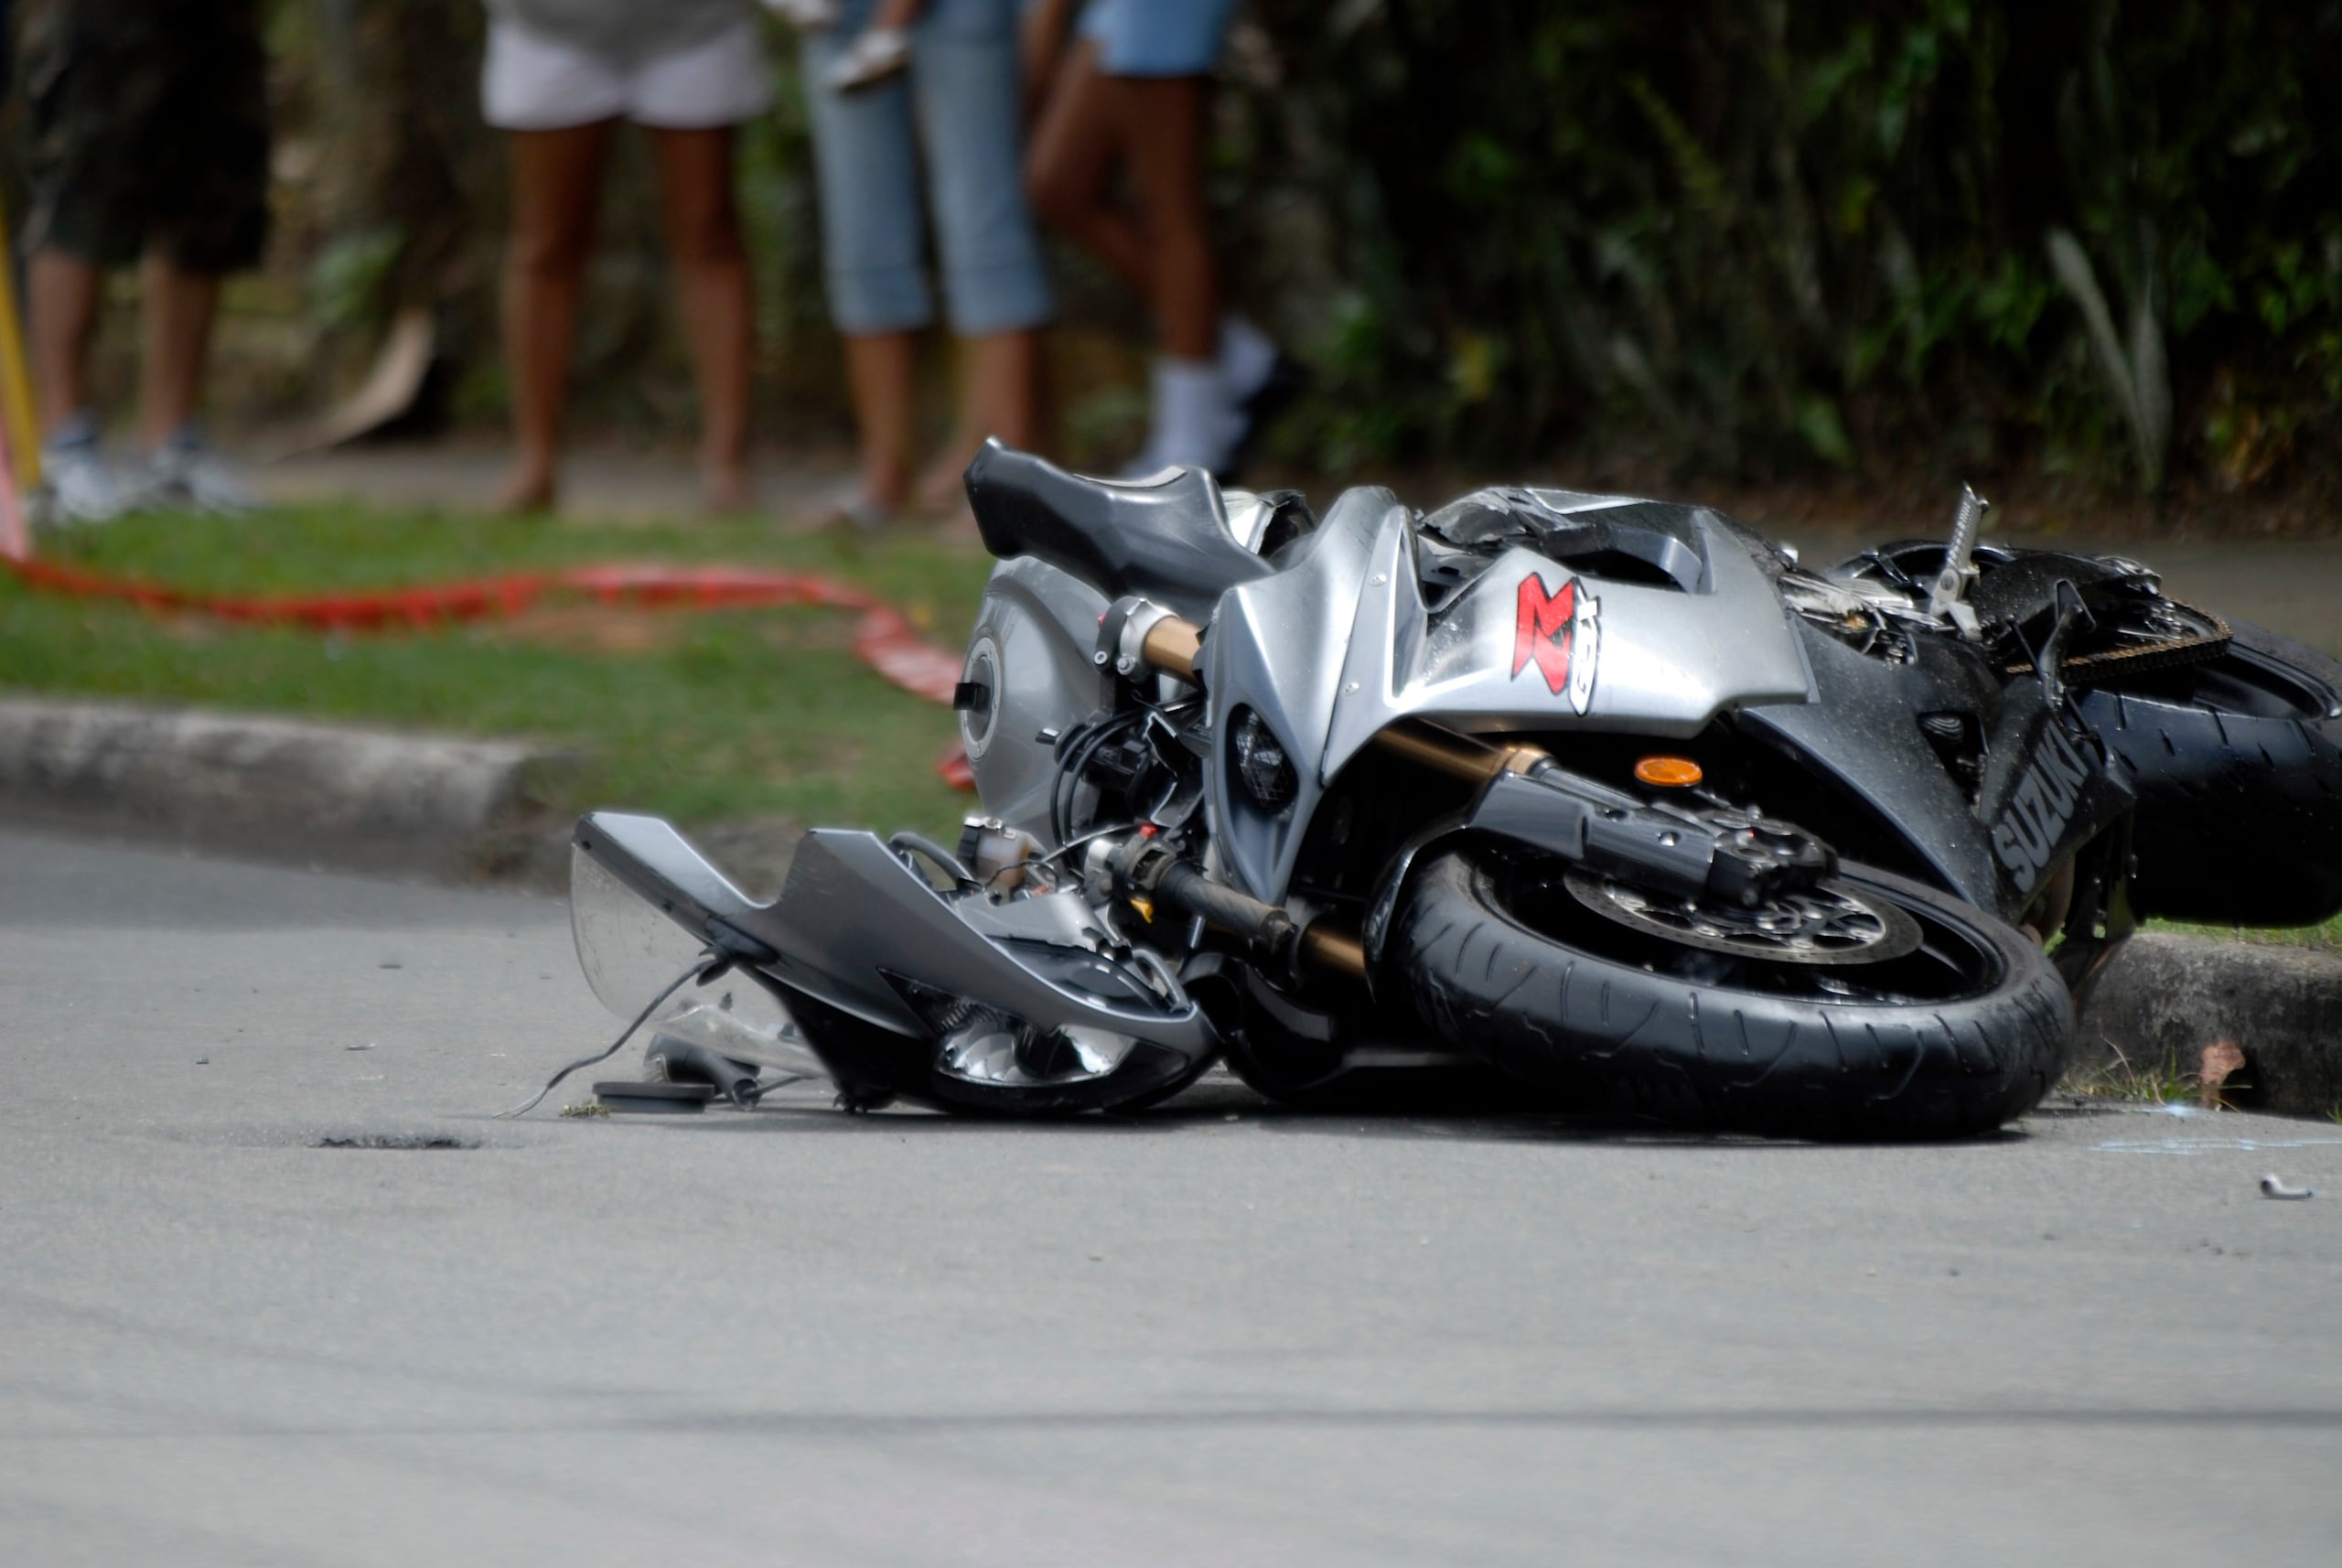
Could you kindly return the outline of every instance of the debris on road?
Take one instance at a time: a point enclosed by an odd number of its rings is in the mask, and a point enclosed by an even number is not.
[[[2260,1184],[2263,1195],[2270,1198],[2290,1200],[2308,1199],[2315,1195],[2313,1188],[2290,1187],[2273,1173],[2263,1176]]]
[[[607,1112],[622,1114],[697,1114],[703,1112],[717,1092],[714,1086],[704,1083],[672,1083],[661,1081],[606,1080],[593,1084],[597,1101]]]
[[[2204,1047],[2201,1054],[2198,1079],[2200,1105],[2207,1110],[2218,1110],[2225,1104],[2221,1091],[2233,1075],[2243,1070],[2247,1064],[2243,1050],[2229,1039],[2220,1038]]]

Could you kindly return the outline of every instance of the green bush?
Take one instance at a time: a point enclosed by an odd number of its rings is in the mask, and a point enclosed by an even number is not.
[[[2289,456],[2332,456],[2330,409],[2342,390],[2342,231],[2335,82],[2342,80],[2342,7],[2326,0],[2087,0],[2046,7],[1990,0],[1700,0],[1668,5],[1609,0],[1258,0],[1268,54],[1237,115],[1253,156],[1229,181],[1239,205],[1301,195],[1324,206],[1338,305],[1317,322],[1328,386],[1310,440],[1334,456],[1517,456],[1572,437],[1638,441],[1681,462],[1743,470],[1845,465],[1930,451],[1964,463],[2037,462],[2154,488],[2191,464],[2230,484],[2256,480]]]

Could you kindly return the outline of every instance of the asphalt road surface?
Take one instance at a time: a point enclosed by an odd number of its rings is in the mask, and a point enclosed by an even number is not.
[[[1825,1149],[1541,1117],[1375,1122],[1277,1114],[1223,1079],[1140,1122],[1004,1126],[895,1112],[849,1120],[807,1092],[748,1116],[576,1121],[488,1119],[616,1029],[579,980],[558,902],[320,877],[0,833],[0,1560],[11,1565],[543,1564],[2333,1564],[2342,1554],[2342,1125],[2067,1109],[1963,1145]],[[2309,1202],[2266,1201],[2255,1183],[2268,1170],[2322,1190]],[[462,1144],[449,1149],[318,1147],[331,1138]]]

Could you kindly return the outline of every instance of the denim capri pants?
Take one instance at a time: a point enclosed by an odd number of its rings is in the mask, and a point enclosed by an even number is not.
[[[825,280],[833,318],[841,332],[860,335],[921,329],[936,319],[924,259],[927,211],[920,191],[922,165],[932,206],[951,328],[960,336],[977,337],[1038,327],[1049,319],[1053,305],[1022,180],[1015,0],[932,0],[914,32],[908,73],[855,93],[838,93],[821,85],[821,75],[869,22],[873,0],[855,0],[835,28],[805,38],[800,51],[821,193]]]
[[[1169,78],[1207,75],[1213,72],[1235,0],[1090,0],[1080,16],[1079,34],[1096,42],[1100,70],[1110,77]]]

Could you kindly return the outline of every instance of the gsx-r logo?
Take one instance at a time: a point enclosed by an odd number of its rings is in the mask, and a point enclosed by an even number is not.
[[[1512,675],[1517,679],[1532,661],[1556,697],[1566,692],[1573,710],[1581,715],[1587,712],[1593,693],[1599,650],[1598,601],[1593,594],[1581,592],[1580,579],[1571,578],[1556,592],[1547,588],[1541,575],[1531,574],[1520,582]]]

